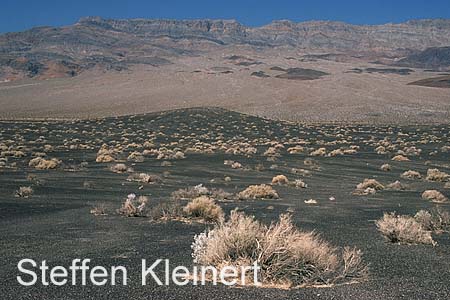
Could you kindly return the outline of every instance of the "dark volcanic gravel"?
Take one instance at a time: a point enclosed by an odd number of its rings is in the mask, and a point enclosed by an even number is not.
[[[258,299],[450,299],[450,240],[448,234],[433,235],[439,246],[389,244],[378,232],[374,223],[385,211],[411,215],[419,210],[433,208],[433,204],[422,199],[420,195],[426,189],[437,189],[450,196],[443,183],[400,179],[400,174],[407,170],[416,170],[423,174],[433,166],[450,174],[449,154],[439,150],[449,143],[449,126],[393,127],[314,125],[301,125],[271,121],[215,109],[193,109],[158,114],[73,122],[28,123],[0,122],[0,143],[22,147],[25,157],[17,158],[9,156],[5,167],[0,167],[0,233],[2,265],[0,269],[0,299]],[[206,186],[220,188],[232,193],[238,192],[251,184],[270,183],[271,177],[284,173],[289,179],[302,178],[308,185],[307,190],[275,186],[282,199],[274,200],[219,202],[226,212],[237,207],[267,223],[277,219],[280,213],[293,209],[294,223],[306,230],[315,230],[335,246],[355,246],[363,250],[365,261],[370,264],[370,278],[368,282],[330,287],[287,290],[214,286],[158,286],[153,283],[143,287],[140,283],[141,258],[151,262],[159,258],[169,258],[172,265],[193,266],[190,246],[195,235],[203,231],[207,225],[176,222],[154,223],[147,218],[128,218],[119,216],[115,211],[129,192],[148,195],[152,204],[167,201],[173,191],[202,183]],[[251,157],[228,154],[218,151],[213,154],[186,153],[186,159],[171,161],[173,166],[161,166],[162,160],[147,156],[142,164],[126,161],[127,154],[137,149],[124,148],[122,160],[137,171],[160,175],[164,180],[157,184],[143,184],[126,181],[128,174],[115,174],[109,168],[113,163],[95,163],[96,153],[103,143],[138,144],[148,140],[151,132],[156,132],[155,145],[179,141],[178,147],[182,149],[194,140],[209,142],[216,140],[244,139],[250,141],[261,139],[283,142],[287,145],[277,160],[270,162],[262,154],[270,146],[257,143],[258,154]],[[129,286],[44,286],[22,287],[16,281],[18,260],[30,257],[38,262],[46,259],[49,266],[62,265],[68,267],[74,258],[90,258],[93,265],[111,266],[122,265],[128,268]],[[357,154],[332,157],[314,157],[321,170],[302,164],[308,154],[287,154],[288,140],[294,136],[308,141],[311,148],[325,147],[327,151],[352,145],[361,146]],[[378,141],[388,136],[393,144],[410,143],[423,151],[408,162],[395,162],[390,160],[394,153],[378,155],[368,140]],[[399,180],[409,185],[406,191],[383,191],[367,196],[351,195],[352,189],[365,178],[374,178],[384,184]],[[27,166],[33,152],[42,152],[45,144],[53,145],[53,150],[46,152],[48,157],[62,159],[62,164],[57,170],[36,170]],[[35,191],[31,198],[14,198],[14,191],[20,187],[32,185]],[[105,202],[109,215],[95,217],[89,213],[92,205]],[[226,159],[238,161],[250,170],[235,169],[223,164]],[[291,168],[310,169],[311,177],[290,173]],[[384,172],[378,168],[384,163],[392,164],[392,171]],[[318,205],[307,205],[304,201],[312,198],[318,201]],[[257,163],[265,166],[263,171],[254,170]],[[231,182],[224,182],[224,176],[231,176]],[[30,175],[36,176],[32,182],[26,177]],[[428,155],[433,150],[438,151],[434,156]],[[449,204],[442,204],[443,208],[449,210]],[[328,200],[332,195],[337,201]],[[421,139],[429,142],[418,143]]]

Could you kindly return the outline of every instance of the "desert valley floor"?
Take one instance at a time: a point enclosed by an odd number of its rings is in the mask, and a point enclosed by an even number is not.
[[[450,174],[450,125],[419,125],[413,126],[320,124],[314,125],[270,120],[216,108],[193,108],[147,114],[85,120],[57,121],[1,121],[0,126],[0,255],[2,259],[0,291],[0,299],[317,299],[447,299],[450,292],[450,238],[448,233],[432,234],[437,245],[401,245],[388,242],[378,231],[375,223],[386,211],[410,216],[422,209],[450,209],[449,201],[437,205],[420,197],[425,190],[437,190],[450,197],[450,185],[443,181],[425,179],[429,168]],[[52,265],[68,265],[73,258],[86,257],[101,265],[126,265],[131,274],[140,274],[140,259],[170,258],[174,264],[192,265],[191,246],[194,236],[211,225],[197,222],[154,221],[149,217],[126,217],[116,213],[129,193],[148,196],[150,209],[171,200],[174,191],[200,185],[209,189],[222,189],[228,196],[216,200],[227,214],[236,207],[266,224],[275,221],[281,213],[290,212],[296,225],[305,230],[314,230],[336,247],[354,246],[364,251],[363,259],[369,266],[369,280],[358,283],[317,288],[279,289],[247,287],[234,288],[222,286],[191,287],[160,287],[154,284],[142,287],[138,278],[130,278],[130,286],[84,287],[22,287],[17,282],[17,262],[25,257],[39,261],[45,259]],[[234,196],[250,185],[271,184],[273,176],[284,175],[292,182],[300,178],[308,187],[273,184],[279,199],[239,200]],[[377,179],[385,188],[360,194],[354,194],[355,187],[366,179]],[[100,204],[106,214],[97,216],[89,212]],[[16,191],[22,187],[31,187],[33,192],[24,196]],[[421,176],[404,176],[407,170],[417,171]],[[401,154],[405,161],[391,160]],[[121,170],[114,167],[118,163],[126,165]],[[383,164],[389,164],[391,168],[379,169]]]

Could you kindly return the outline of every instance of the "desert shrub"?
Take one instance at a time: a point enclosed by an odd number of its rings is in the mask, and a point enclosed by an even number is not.
[[[289,186],[291,186],[297,188],[307,188],[308,185],[302,180],[300,179],[296,179],[293,181],[289,181]]]
[[[362,183],[359,183],[353,193],[353,194],[358,195],[364,195],[373,194],[377,192],[375,191],[382,190],[385,188],[385,187],[375,179],[366,179],[368,178],[364,179]]]
[[[229,220],[217,224],[212,230],[206,231],[196,236],[192,245],[194,262],[201,265],[211,265],[220,269],[227,266],[237,266],[248,265],[256,261],[261,268],[259,273],[262,284],[279,284],[293,286],[308,284],[327,284],[351,280],[365,279],[369,271],[361,259],[362,253],[355,249],[345,248],[342,254],[314,232],[304,232],[295,227],[289,215],[281,215],[279,221],[268,226],[262,224],[253,218],[237,211],[232,211]]]
[[[193,187],[189,187],[184,189],[180,189],[176,191],[174,191],[171,195],[174,200],[188,199],[192,199],[197,198],[201,196],[208,196],[214,199],[221,200],[227,199],[231,198],[231,194],[224,191],[225,190],[219,189],[209,189],[201,184],[200,184]]]
[[[426,230],[430,230],[434,232],[438,233],[450,230],[450,213],[438,207],[439,208],[433,208],[430,212],[422,210],[418,212],[415,216],[415,218]]]
[[[117,150],[113,148],[109,148],[106,144],[103,144],[97,153],[96,162],[101,163],[105,163],[112,162],[116,160],[115,156],[117,155]]]
[[[305,148],[299,145],[296,145],[296,146],[288,148],[287,151],[290,154],[296,154],[303,153],[305,150]]]
[[[386,188],[392,190],[404,190],[408,187],[406,186],[399,181],[398,180],[394,182],[387,185]]]
[[[391,169],[391,165],[389,164],[384,164],[379,168],[383,171],[390,171]]]
[[[133,173],[129,175],[127,179],[129,181],[134,181],[144,183],[148,183],[153,184],[162,182],[162,178],[160,176],[152,174],[142,173]]]
[[[407,170],[409,171],[406,171],[400,175],[401,178],[410,179],[418,179],[422,178],[421,174],[419,172],[411,170]]]
[[[383,217],[375,222],[378,229],[383,235],[388,240],[393,243],[412,244],[430,244],[435,245],[435,243],[431,236],[431,232],[424,229],[422,226],[414,217],[397,215],[394,213],[385,213]]]
[[[244,190],[238,193],[237,197],[241,200],[258,199],[275,199],[279,198],[279,196],[275,190],[269,185],[263,184],[259,185],[251,185]]]
[[[131,171],[133,171],[125,165],[126,164],[121,163],[113,165],[111,168],[110,168],[112,172],[117,173],[123,173]]]
[[[422,198],[425,200],[429,200],[436,203],[442,203],[448,201],[447,197],[446,197],[440,192],[436,190],[427,190],[422,193]]]
[[[428,169],[427,172],[426,180],[433,181],[441,182],[445,182],[449,181],[450,177],[450,175],[437,169]]]
[[[284,175],[275,175],[277,176],[273,177],[271,183],[275,185],[287,185],[289,182],[288,178]]]
[[[224,165],[228,165],[231,166],[232,169],[239,169],[243,168],[242,164],[236,161],[230,160],[225,160],[224,163]]]
[[[15,193],[16,197],[28,198],[32,196],[33,192],[33,188],[29,186],[28,187],[22,186],[23,187],[19,187],[19,188]]]
[[[102,216],[107,215],[106,205],[103,203],[99,203],[101,204],[96,205],[91,208],[90,213],[94,215],[95,216]]]
[[[140,196],[138,197],[134,194],[129,194],[118,211],[119,214],[129,217],[143,217],[147,216],[147,206],[149,199],[145,196]]]
[[[392,160],[393,161],[398,161],[400,162],[409,161],[411,160],[407,157],[402,155],[397,155],[393,157]]]
[[[137,151],[133,151],[135,152],[131,152],[127,158],[128,161],[139,162],[144,162],[144,158],[143,154]]]
[[[55,158],[53,158],[49,160],[39,157],[37,157],[29,161],[29,166],[39,170],[43,170],[54,169],[58,167],[61,163],[61,161]]]
[[[148,216],[154,221],[159,221],[178,220],[182,218],[184,213],[183,212],[183,208],[179,202],[177,201],[170,201],[166,202],[159,203],[155,206],[153,206],[149,211]]]
[[[222,208],[218,205],[215,202],[212,198],[205,196],[201,196],[194,199],[186,205],[183,209],[183,211],[187,217],[194,218],[198,218],[203,220],[207,222],[218,222],[223,219],[224,215]]]
[[[344,150],[340,149],[336,149],[329,152],[327,156],[332,157],[334,157],[340,155],[348,154],[352,154],[351,152],[345,153]],[[356,154],[356,152],[354,149],[353,152],[354,150]],[[346,151],[348,151],[347,149]]]
[[[325,156],[326,154],[326,148],[319,148],[311,152],[310,153],[309,155],[312,156]]]

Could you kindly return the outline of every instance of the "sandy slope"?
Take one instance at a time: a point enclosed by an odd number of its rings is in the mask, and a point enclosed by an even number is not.
[[[67,118],[82,118],[150,112],[176,108],[200,106],[219,106],[244,112],[276,118],[305,121],[340,121],[418,123],[425,122],[447,122],[450,118],[450,89],[434,88],[406,85],[413,81],[436,76],[436,74],[417,70],[409,75],[369,73],[347,73],[351,68],[384,67],[355,59],[345,62],[337,62],[322,60],[303,62],[298,59],[285,59],[289,56],[285,51],[281,55],[274,51],[269,53],[245,52],[239,53],[252,58],[262,64],[248,66],[239,66],[225,57],[235,52],[226,52],[202,57],[181,58],[172,65],[160,67],[136,67],[132,70],[119,72],[90,71],[73,78],[23,81],[0,84],[0,118],[40,118],[44,117]],[[308,81],[281,79],[273,77],[283,72],[270,70],[272,66],[309,68],[331,73],[320,79]],[[263,71],[272,77],[262,78],[249,75],[255,71]],[[293,57],[300,58],[299,53],[291,53]]]

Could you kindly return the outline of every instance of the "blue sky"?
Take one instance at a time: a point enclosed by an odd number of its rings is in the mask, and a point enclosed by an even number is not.
[[[41,25],[59,26],[75,23],[81,16],[100,16],[108,18],[172,18],[177,19],[214,18],[235,19],[248,26],[257,26],[266,24],[275,19],[289,19],[294,21],[319,20],[336,20],[356,24],[378,24],[391,22],[398,23],[409,19],[428,18],[450,18],[450,0],[374,0],[370,1],[358,0],[315,0],[311,1],[297,0],[281,0],[273,1],[259,0],[224,0],[220,1],[206,0],[166,0],[162,1],[140,0],[57,0],[53,1],[45,0],[0,0],[0,32],[18,31]]]

